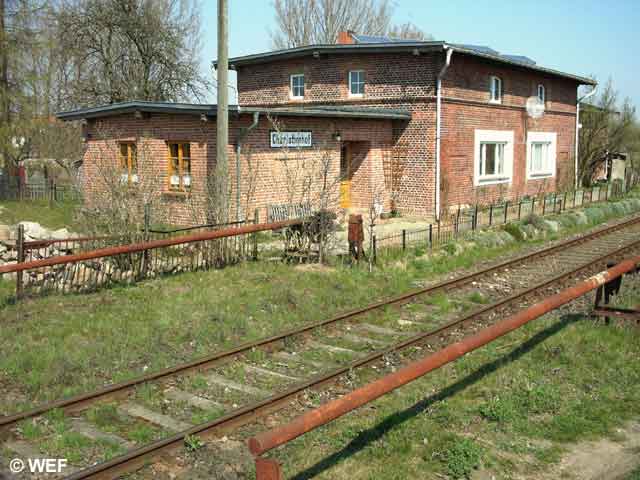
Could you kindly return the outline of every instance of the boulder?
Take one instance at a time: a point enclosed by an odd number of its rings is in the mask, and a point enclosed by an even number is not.
[[[0,242],[11,240],[12,234],[11,228],[7,225],[1,225],[0,223]]]
[[[559,231],[559,223],[556,221],[548,220],[544,220],[544,225],[545,229],[551,232],[556,233]]]
[[[18,224],[23,226],[25,234],[32,239],[35,240],[49,239],[49,231],[36,222],[31,222],[23,221]]]
[[[67,228],[62,228],[57,230],[50,232],[50,238],[54,240],[65,240],[71,237],[71,235]]]
[[[577,225],[584,225],[588,224],[588,219],[585,213],[581,211],[575,211],[577,212],[572,212],[572,215],[575,219]]]

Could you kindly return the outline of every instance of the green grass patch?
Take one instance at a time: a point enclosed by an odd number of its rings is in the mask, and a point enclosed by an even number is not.
[[[69,201],[61,202],[56,202],[51,204],[47,201],[0,201],[0,223],[5,224],[12,225],[22,221],[36,222],[50,229],[68,228],[72,230],[77,227],[75,216],[75,212],[79,205],[78,203]]]

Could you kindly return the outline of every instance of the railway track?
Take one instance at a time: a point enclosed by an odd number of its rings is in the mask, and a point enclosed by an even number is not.
[[[25,439],[23,427],[27,421],[36,425],[44,418],[50,424],[52,418],[95,443],[98,453],[66,470],[69,479],[116,478],[181,447],[191,438],[221,435],[284,407],[305,392],[322,389],[358,369],[386,361],[390,356],[407,352],[416,344],[432,348],[436,344],[449,342],[487,324],[510,308],[525,305],[571,279],[601,268],[603,264],[640,248],[640,215],[536,251],[411,292],[344,313],[329,319],[250,343],[191,362],[82,395],[50,403],[0,419],[4,450],[27,457],[52,455],[39,449],[38,438]],[[108,412],[114,423],[101,426],[101,413]],[[132,434],[143,427],[153,433],[143,439]]]

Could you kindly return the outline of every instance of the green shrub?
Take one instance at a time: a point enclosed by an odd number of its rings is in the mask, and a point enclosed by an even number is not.
[[[501,228],[506,232],[513,237],[516,241],[521,242],[525,240],[525,236],[519,225],[515,223],[507,223]]]
[[[523,223],[525,225],[533,225],[536,229],[540,230],[544,230],[545,228],[544,219],[540,216],[534,213],[528,215],[524,218]]]
[[[455,479],[464,478],[468,478],[474,469],[479,468],[483,452],[481,447],[471,439],[467,438],[457,438],[451,442],[446,450],[442,452],[442,457],[448,474]]]
[[[487,420],[498,423],[504,423],[512,420],[515,416],[515,407],[512,401],[499,397],[495,397],[482,405],[479,410],[481,415]]]

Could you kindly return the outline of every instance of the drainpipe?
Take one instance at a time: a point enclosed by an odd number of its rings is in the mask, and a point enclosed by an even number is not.
[[[240,202],[241,204],[240,198],[241,194],[240,190],[241,186],[241,158],[242,144],[248,133],[258,125],[260,112],[256,111],[253,114],[253,120],[252,124],[245,128],[241,128],[238,138],[236,148],[236,221],[240,221]]]
[[[441,125],[442,121],[441,117],[442,89],[442,79],[449,67],[453,50],[451,47],[445,46],[445,50],[446,56],[445,63],[437,77],[436,108],[436,161],[435,170],[436,178],[435,185],[436,189],[435,194],[436,220],[440,219],[441,202],[440,195],[441,171]]]
[[[574,168],[575,176],[574,187],[576,191],[578,189],[579,177],[578,166],[579,168],[579,133],[580,125],[579,121],[580,115],[580,106],[581,102],[592,96],[596,93],[597,87],[597,83],[588,94],[586,94],[582,97],[577,100],[576,111],[575,143],[575,149]]]

